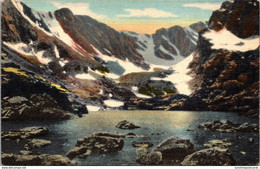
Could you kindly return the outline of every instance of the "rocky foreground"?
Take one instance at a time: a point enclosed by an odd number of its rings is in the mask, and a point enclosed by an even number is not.
[[[19,154],[10,154],[2,152],[2,161],[4,165],[78,165],[75,161],[79,158],[87,160],[88,156],[99,156],[115,152],[120,151],[124,148],[125,142],[137,137],[144,139],[149,138],[146,136],[137,135],[133,132],[127,133],[103,132],[96,132],[83,138],[78,139],[74,147],[64,155],[60,154],[33,154],[35,149],[53,144],[50,140],[44,139],[50,133],[49,129],[40,126],[30,127],[14,130],[2,132],[2,141],[15,141],[17,143],[24,139],[24,150],[21,150]],[[136,148],[136,161],[142,165],[179,165],[190,166],[207,165],[211,166],[236,165],[236,161],[232,154],[229,150],[229,146],[233,144],[235,140],[230,139],[218,140],[211,140],[207,143],[204,144],[204,148],[196,150],[194,144],[188,139],[173,136],[164,140],[156,146],[151,141],[132,141],[132,145],[133,149]],[[220,132],[235,132],[239,133],[244,132],[249,133],[256,132],[259,127],[257,125],[239,124],[234,124],[228,121],[216,121],[199,125],[196,129],[208,130]],[[128,130],[136,130],[134,126],[138,126],[130,121],[125,120],[118,123],[115,127],[124,124],[128,124]],[[255,141],[252,139],[248,140],[249,144]],[[126,126],[120,130],[125,131]],[[242,156],[246,152],[241,152]],[[238,130],[239,127],[242,130]],[[141,128],[142,126],[137,127]]]

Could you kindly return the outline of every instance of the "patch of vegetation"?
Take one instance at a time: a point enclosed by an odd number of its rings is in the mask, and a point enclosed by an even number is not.
[[[26,73],[26,72],[19,70],[21,69],[10,67],[2,67],[2,68],[5,72],[9,72],[14,73],[21,76],[29,77]]]
[[[1,53],[1,57],[6,57],[8,55],[5,53]]]
[[[175,94],[177,92],[173,89],[169,88],[164,88],[163,90],[168,94]]]
[[[109,73],[109,69],[108,68],[104,66],[100,66],[100,67],[93,68],[94,71],[97,70],[102,73],[105,74],[105,73]]]
[[[86,65],[83,69],[83,72],[88,73],[88,67]]]
[[[81,70],[81,66],[80,65],[76,65],[78,66],[74,67],[74,69],[76,72],[80,72]]]
[[[154,95],[157,96],[164,95],[164,92],[159,90],[152,87],[148,84],[144,85],[146,86],[140,88],[138,91],[139,93],[149,96],[153,97]]]

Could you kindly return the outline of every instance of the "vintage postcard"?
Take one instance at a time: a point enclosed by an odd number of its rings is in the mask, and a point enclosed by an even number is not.
[[[102,0],[1,0],[1,165],[6,166],[160,166],[259,166],[259,0]]]

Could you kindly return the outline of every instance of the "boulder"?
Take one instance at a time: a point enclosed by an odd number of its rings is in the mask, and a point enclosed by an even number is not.
[[[8,140],[13,140],[24,139],[36,137],[47,135],[49,133],[49,129],[48,129],[44,127],[39,126],[37,127],[30,127],[14,130],[10,131],[6,131],[2,132],[2,139],[5,140],[10,139]]]
[[[212,140],[208,142],[210,143],[204,144],[205,149],[206,148],[218,147],[221,148],[227,148],[227,147],[232,145],[232,144],[231,140],[223,139],[225,140]]]
[[[66,120],[71,118],[72,116],[71,114],[61,109],[56,101],[50,95],[46,94],[33,94],[29,99],[20,96],[8,97],[2,99],[2,109],[1,113],[2,117],[2,120],[51,120],[49,119],[58,120]]]
[[[27,149],[39,148],[40,147],[46,146],[52,143],[51,142],[50,140],[38,139],[32,139],[30,140],[26,143],[24,147]]]
[[[32,152],[27,150],[21,150],[19,153],[19,154],[24,155],[28,155],[32,154]]]
[[[122,133],[113,133],[105,131],[100,131],[102,132],[97,132],[93,133],[93,135],[98,136],[106,136],[120,138],[129,138],[144,137],[142,136],[137,136],[136,134],[132,133],[126,133],[128,134]]]
[[[149,142],[139,142],[133,141],[132,144],[133,147],[140,147],[145,148],[149,148],[153,146],[153,143]]]
[[[149,153],[147,149],[142,147],[140,148],[138,148],[136,152],[137,154],[137,161],[142,164],[147,165],[159,165],[162,161],[162,153],[157,151],[151,152]]]
[[[128,138],[134,138],[138,137],[136,134],[132,133],[127,133],[125,137]]]
[[[71,159],[76,158],[74,157],[79,157],[87,153],[88,155],[92,154],[96,154],[98,155],[118,151],[122,149],[124,145],[124,141],[120,136],[108,135],[104,136],[92,135],[78,140],[76,145],[75,146],[66,156]]]
[[[20,165],[25,166],[36,166],[34,165],[41,166],[58,166],[71,165],[75,165],[77,164],[73,161],[70,161],[68,158],[61,155],[50,155],[46,154],[38,155],[20,155],[8,154],[2,153],[1,156],[2,160],[2,164],[7,165],[11,165],[11,166],[15,165],[20,166]]]
[[[134,129],[139,128],[141,127],[137,125],[126,120],[124,120],[120,122],[116,125],[117,128],[124,129]]]
[[[182,165],[187,166],[226,166],[235,165],[235,161],[233,157],[230,152],[226,149],[217,147],[212,147],[214,148],[202,149],[204,150],[197,151],[192,154],[187,156],[181,163]]]
[[[157,152],[158,151],[162,153],[162,158],[165,164],[178,164],[188,155],[194,152],[194,147],[193,143],[190,142],[190,140],[177,137],[172,137],[163,141],[158,145],[156,147],[153,151],[153,152]]]
[[[236,132],[253,133],[258,133],[259,131],[259,126],[256,124],[250,124],[246,123],[240,124],[235,124],[227,120],[224,120],[220,121],[208,122],[200,125],[196,128],[203,130],[207,130],[223,132]]]

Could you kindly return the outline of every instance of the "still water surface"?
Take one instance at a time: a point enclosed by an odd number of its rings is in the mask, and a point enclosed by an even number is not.
[[[160,143],[163,140],[172,136],[177,136],[183,138],[190,139],[195,145],[195,149],[198,150],[202,149],[204,144],[213,139],[224,139],[226,138],[234,140],[233,145],[229,147],[232,154],[236,160],[238,165],[248,165],[253,163],[257,163],[259,155],[259,135],[250,133],[224,133],[198,130],[194,131],[185,131],[188,129],[196,128],[199,124],[216,120],[228,120],[232,122],[241,124],[246,122],[250,124],[258,123],[257,119],[240,116],[235,113],[217,112],[174,111],[170,112],[168,111],[104,111],[100,112],[94,112],[79,118],[66,121],[22,121],[2,122],[2,131],[33,126],[44,126],[50,129],[50,134],[41,138],[51,140],[52,144],[46,147],[38,148],[33,151],[34,154],[59,154],[64,155],[72,149],[78,139],[90,135],[94,132],[104,131],[124,133],[134,132],[137,135],[149,136],[150,140],[146,138],[125,138],[124,150],[113,153],[100,156],[90,156],[86,159],[76,159],[80,165],[139,165],[136,161],[136,149],[132,145],[132,141],[149,141],[156,145]],[[2,151],[6,153],[19,153],[19,151],[23,149],[24,142],[17,143],[9,141],[4,141],[2,144]],[[116,128],[117,123],[123,120],[127,120],[141,126],[141,128],[132,130],[124,130]],[[248,143],[248,138],[252,138],[254,139],[254,143]],[[242,139],[237,139],[237,135],[242,136]],[[241,151],[246,152],[246,155],[241,155]]]

